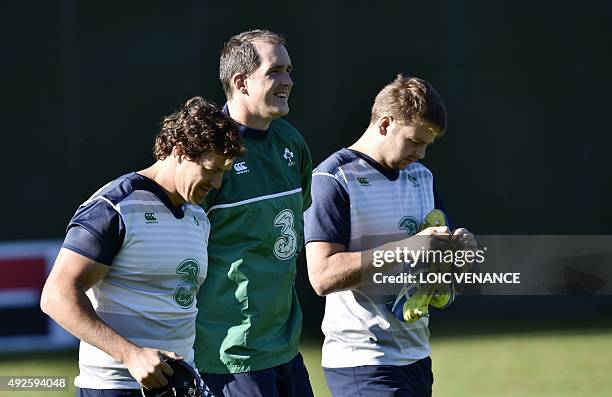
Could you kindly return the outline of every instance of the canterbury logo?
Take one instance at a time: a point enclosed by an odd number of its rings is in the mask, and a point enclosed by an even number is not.
[[[147,224],[152,223],[158,223],[158,222],[155,216],[155,213],[145,213],[144,216],[145,219]]]
[[[245,163],[246,162],[240,162],[233,165],[234,169],[238,175],[239,174],[250,172],[249,171],[249,170]]]

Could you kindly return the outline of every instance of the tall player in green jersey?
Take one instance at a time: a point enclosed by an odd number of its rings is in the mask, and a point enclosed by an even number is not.
[[[234,36],[224,45],[220,60],[220,77],[227,99],[224,110],[238,123],[248,154],[235,159],[233,170],[225,175],[222,188],[210,192],[204,205],[211,223],[211,236],[209,242],[209,265],[207,278],[198,295],[197,333],[195,346],[196,364],[215,395],[232,396],[313,396],[308,375],[298,348],[302,317],[294,285],[297,257],[303,246],[303,212],[310,206],[311,158],[305,141],[296,129],[280,117],[289,113],[288,100],[293,83],[290,77],[291,63],[283,36],[266,30],[253,30]]]

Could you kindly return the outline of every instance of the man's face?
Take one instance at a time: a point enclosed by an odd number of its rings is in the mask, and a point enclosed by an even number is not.
[[[424,158],[427,146],[433,142],[436,135],[434,129],[425,125],[412,125],[405,123],[399,123],[393,120],[388,129],[384,153],[387,165],[392,169],[403,169],[413,162],[418,161]]]
[[[247,75],[245,82],[248,94],[245,98],[249,113],[263,120],[270,121],[279,117],[285,116],[289,111],[288,100],[293,83],[289,75],[291,71],[292,67],[288,52],[284,46],[279,44],[272,44],[259,41],[252,42],[261,58],[261,66],[248,76]]]
[[[233,158],[227,158],[212,152],[207,152],[198,158],[191,160],[185,157],[178,163],[175,175],[175,184],[177,191],[184,200],[192,204],[202,204],[206,195],[211,189],[220,187],[223,173],[232,167]]]

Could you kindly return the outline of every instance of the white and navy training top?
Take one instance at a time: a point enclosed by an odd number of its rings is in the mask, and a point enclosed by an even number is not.
[[[343,244],[349,252],[367,250],[388,242],[401,240],[417,233],[424,218],[434,208],[442,209],[434,191],[432,173],[421,163],[416,162],[401,170],[387,170],[367,155],[350,149],[341,149],[322,162],[313,172],[312,187],[312,204],[305,214],[305,242],[323,241]],[[325,314],[322,326],[325,337],[322,354],[322,365],[329,368],[348,367],[367,365],[407,365],[430,355],[428,320],[427,316],[413,323],[406,323],[395,317],[385,304],[394,296],[362,287],[329,294],[326,298]]]
[[[196,295],[207,274],[207,245],[210,229],[210,224],[204,211],[197,205],[185,204],[180,208],[175,207],[160,186],[153,181],[137,173],[129,173],[107,184],[79,207],[69,224],[63,247],[110,267],[106,276],[86,292],[97,314],[105,322],[121,335],[139,346],[171,351],[183,356],[188,363],[193,363],[193,346],[195,335]],[[94,346],[81,341],[79,356],[80,375],[75,379],[75,385],[81,388],[104,389],[137,389],[141,387],[131,376],[125,366]]]

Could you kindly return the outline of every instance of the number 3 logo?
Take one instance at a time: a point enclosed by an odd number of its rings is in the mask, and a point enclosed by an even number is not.
[[[297,248],[297,236],[294,227],[294,217],[293,212],[289,209],[284,209],[274,218],[274,227],[281,227],[281,235],[275,242],[273,252],[276,257],[281,260],[286,260],[293,257]]]
[[[179,275],[183,275],[180,282],[175,291],[174,300],[181,308],[185,309],[189,308],[193,305],[198,289],[198,277],[200,269],[199,263],[194,259],[187,259],[180,263],[175,271]]]

